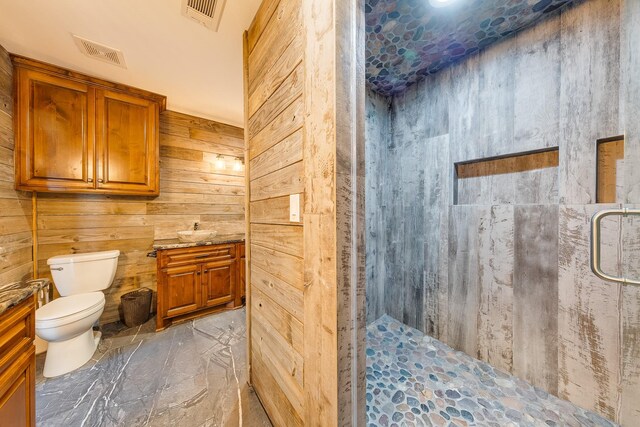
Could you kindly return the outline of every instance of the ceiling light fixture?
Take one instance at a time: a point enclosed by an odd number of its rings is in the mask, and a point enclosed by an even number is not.
[[[445,7],[450,5],[456,2],[456,0],[429,0],[430,3],[433,7],[438,8]]]

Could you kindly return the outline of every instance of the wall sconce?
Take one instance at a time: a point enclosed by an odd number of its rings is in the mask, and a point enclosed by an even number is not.
[[[241,158],[237,157],[236,157],[234,161],[233,170],[236,171],[242,171],[243,167],[243,162]]]
[[[226,167],[226,163],[222,155],[217,155],[214,165],[216,169],[225,169]]]

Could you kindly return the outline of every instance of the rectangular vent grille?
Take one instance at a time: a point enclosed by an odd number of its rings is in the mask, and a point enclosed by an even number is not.
[[[122,51],[83,38],[72,34],[74,40],[80,51],[88,57],[112,64],[126,69],[126,65]]]
[[[197,22],[214,31],[218,30],[225,4],[226,0],[182,0],[182,14],[187,17]]]
[[[188,0],[188,7],[212,19],[214,16],[215,7],[217,2],[216,0]]]

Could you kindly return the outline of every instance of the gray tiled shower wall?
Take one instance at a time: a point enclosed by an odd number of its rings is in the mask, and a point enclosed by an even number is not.
[[[636,47],[640,44],[640,2],[616,0],[593,0],[581,3],[430,78],[391,100],[370,93],[367,100],[367,306],[369,323],[386,314],[565,399],[624,424],[640,418],[640,340],[640,289],[605,282],[592,275],[589,266],[589,221],[594,212],[611,205],[595,205],[597,140],[624,134],[626,158],[618,171],[623,188],[621,203],[640,206],[640,78],[640,53]],[[559,165],[540,174],[506,174],[470,181],[465,188],[474,204],[454,204],[455,163],[544,149],[559,148]],[[604,223],[603,263],[608,272],[640,276],[640,219],[608,220]]]

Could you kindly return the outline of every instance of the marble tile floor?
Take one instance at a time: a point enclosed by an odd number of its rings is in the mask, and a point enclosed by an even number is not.
[[[36,398],[36,425],[41,426],[63,426],[67,427],[86,426],[170,426],[174,427],[223,426],[272,426],[255,394],[247,385],[245,309],[241,309],[212,315],[173,326],[163,331],[155,333],[155,318],[137,328],[127,329],[121,324],[106,325],[103,329],[103,338],[92,360],[78,370],[60,377],[48,379],[42,377],[44,354],[37,357]]]
[[[493,426],[497,427],[512,426],[522,427],[533,426],[599,426],[614,427],[614,423],[533,387],[528,383],[498,370],[487,364],[455,350],[436,340],[385,315],[367,327],[367,426]]]

